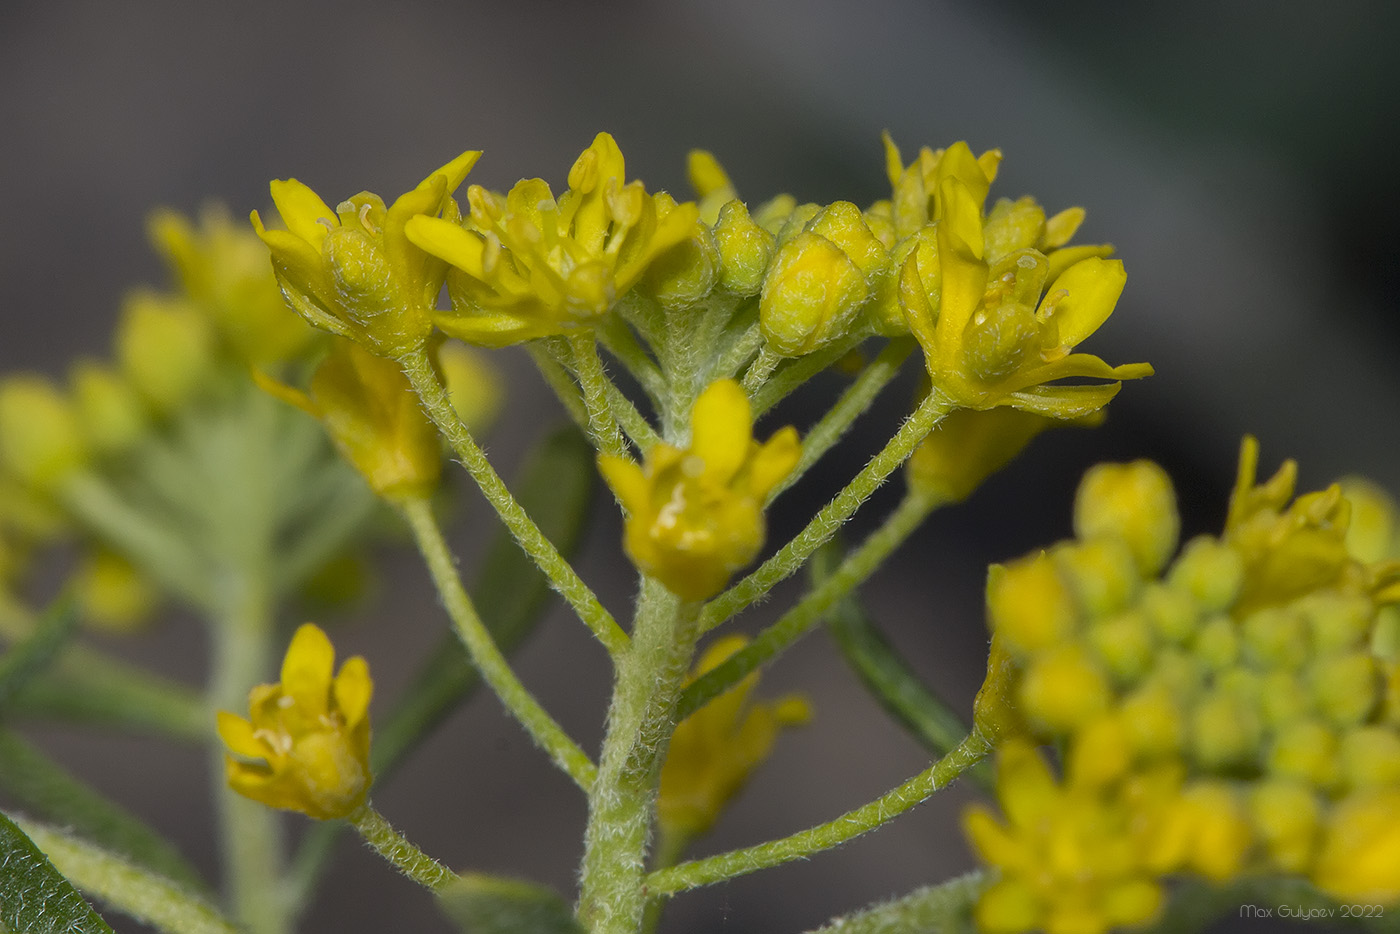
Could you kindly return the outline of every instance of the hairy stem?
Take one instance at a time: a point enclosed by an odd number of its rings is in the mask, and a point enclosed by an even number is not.
[[[558,591],[611,654],[616,655],[628,645],[628,636],[511,494],[453,408],[444,388],[438,380],[425,353],[414,352],[401,359],[400,363],[427,413],[464,465],[484,495],[524,550],[549,578],[552,587]]]
[[[589,419],[589,435],[600,452],[624,457],[626,451],[608,392],[608,387],[612,384],[605,371],[597,350],[597,344],[590,333],[569,337],[575,373],[582,389],[586,409]]]
[[[644,578],[631,649],[618,660],[618,672],[596,781],[592,789],[581,876],[581,891],[578,914],[590,934],[634,934],[642,922],[647,898],[643,883],[659,771],[675,721],[675,703],[697,641],[694,604],[682,604],[657,581]]]
[[[924,801],[984,757],[991,749],[990,743],[975,731],[955,749],[930,767],[879,798],[834,820],[778,840],[657,871],[646,878],[648,894],[670,894],[718,882],[808,856],[837,846],[877,828]]]
[[[431,574],[434,584],[458,635],[484,679],[539,746],[547,752],[557,765],[583,789],[589,790],[597,771],[586,755],[567,735],[518,679],[480,618],[459,577],[452,557],[426,498],[415,498],[402,503],[402,510]]]
[[[438,891],[458,877],[406,839],[377,811],[367,802],[345,818],[370,847],[407,877],[431,890]]]
[[[930,499],[911,493],[861,545],[847,556],[838,569],[776,622],[761,632],[752,642],[688,686],[681,696],[678,714],[683,719],[787,648],[817,625],[838,602],[867,579],[915,530],[935,505]]]
[[[775,585],[798,570],[815,551],[829,540],[866,500],[907,458],[952,406],[937,392],[930,393],[880,452],[876,454],[847,486],[822,508],[801,532],[748,576],[706,604],[700,618],[702,631],[707,631],[724,622],[764,595]]]

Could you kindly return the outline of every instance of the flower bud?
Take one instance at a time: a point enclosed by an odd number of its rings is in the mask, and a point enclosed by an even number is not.
[[[1214,670],[1219,671],[1235,664],[1240,654],[1240,639],[1235,622],[1228,616],[1218,615],[1205,622],[1197,633],[1191,646],[1192,652]]]
[[[91,447],[100,454],[119,453],[128,449],[143,435],[147,426],[147,414],[133,386],[111,367],[95,360],[81,358],[69,371],[76,414],[84,436]]]
[[[1320,807],[1315,793],[1309,786],[1295,781],[1274,779],[1259,784],[1252,790],[1249,803],[1252,824],[1267,847],[1271,862],[1285,873],[1304,873],[1311,863],[1320,819]]]
[[[1107,708],[1110,698],[1110,688],[1102,672],[1083,648],[1075,644],[1067,644],[1033,657],[1026,669],[1020,685],[1019,695],[1020,705],[1030,722],[1054,734],[1069,733]]]
[[[1014,659],[1006,650],[1004,639],[994,633],[990,644],[986,676],[974,700],[973,715],[974,726],[993,746],[999,746],[1007,739],[1028,734],[1029,729],[1018,708],[1017,697],[1021,673]]]
[[[1067,638],[1077,625],[1077,611],[1070,593],[1056,571],[1053,561],[1044,553],[1006,566],[991,566],[987,584],[987,604],[989,623],[993,633],[1005,639],[1008,650],[1017,655],[1033,652],[1056,644]]]
[[[1196,706],[1191,715],[1191,744],[1197,761],[1210,770],[1222,770],[1252,762],[1262,735],[1262,726],[1257,715],[1249,706],[1231,693],[1217,690],[1206,695]]]
[[[1320,788],[1330,787],[1338,777],[1337,740],[1335,732],[1323,722],[1313,719],[1300,719],[1282,728],[1275,736],[1267,758],[1267,769],[1276,775],[1294,778]]]
[[[17,374],[0,381],[0,464],[22,482],[43,490],[51,489],[86,460],[87,453],[73,406],[46,377],[35,374]]]
[[[713,235],[720,259],[720,283],[735,294],[745,296],[757,294],[762,287],[766,270],[774,251],[775,237],[752,219],[743,202],[733,200],[721,207]]]
[[[1150,461],[1141,460],[1126,464],[1100,464],[1089,470],[1081,481],[1075,498],[1074,525],[1076,535],[1083,539],[1105,536],[1119,537],[1128,544],[1142,572],[1149,575],[1159,572],[1176,548],[1180,525],[1173,488],[1170,479],[1161,467]]]
[[[1140,601],[1140,607],[1161,637],[1172,642],[1183,643],[1194,634],[1199,618],[1199,610],[1191,594],[1184,589],[1159,583],[1154,583],[1146,587]]]
[[[1347,731],[1342,738],[1339,751],[1343,780],[1352,788],[1388,788],[1400,787],[1400,737],[1393,729],[1383,726],[1363,726]]]
[[[1244,578],[1244,565],[1239,553],[1231,547],[1207,536],[1201,536],[1189,542],[1171,569],[1167,578],[1172,586],[1181,588],[1191,594],[1204,612],[1224,611],[1230,608],[1240,593]]]
[[[1126,697],[1122,702],[1120,711],[1129,741],[1138,754],[1145,758],[1156,758],[1175,753],[1182,745],[1184,730],[1180,705],[1164,687],[1154,685],[1142,688]]]
[[[1379,671],[1375,661],[1366,651],[1356,651],[1341,655],[1321,658],[1314,663],[1310,671],[1311,694],[1320,713],[1338,725],[1346,726],[1362,722],[1375,707],[1380,695]]]
[[[1400,898],[1400,791],[1392,788],[1354,794],[1343,800],[1329,816],[1312,876],[1318,887],[1339,900],[1350,903],[1392,903]]]
[[[864,273],[840,247],[820,235],[803,232],[778,248],[764,279],[759,307],[760,323],[765,340],[775,353],[785,356],[799,356],[812,352],[831,340],[842,336],[869,295]]]
[[[695,304],[708,295],[721,277],[721,255],[710,228],[698,223],[694,235],[663,252],[652,262],[642,280],[641,287],[655,297],[664,308],[683,309]],[[668,195],[660,193],[655,196],[658,203],[658,217],[663,217],[675,208]],[[666,202],[670,202],[669,208],[661,208]]]
[[[1102,618],[1125,608],[1136,595],[1141,583],[1132,554],[1119,539],[1095,539],[1088,541],[1063,544],[1052,550],[1057,567],[1068,582],[1086,616],[1091,619]]]
[[[170,414],[195,395],[214,368],[214,335],[210,323],[194,305],[179,299],[138,292],[127,297],[115,337],[117,359],[122,374],[158,413]]]
[[[149,580],[120,555],[103,549],[87,556],[74,575],[73,584],[83,622],[94,628],[114,633],[129,633],[137,630],[149,620],[159,600],[159,594]]]

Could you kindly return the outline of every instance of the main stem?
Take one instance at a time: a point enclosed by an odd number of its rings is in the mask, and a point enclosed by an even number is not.
[[[279,814],[266,806],[237,794],[226,785],[223,748],[216,745],[212,758],[215,797],[224,859],[225,887],[235,916],[250,934],[288,934],[291,929],[290,913],[285,893],[284,846]],[[250,687],[268,678],[273,622],[270,597],[250,575],[231,577],[224,601],[224,611],[213,622],[213,672],[208,696],[215,709],[245,710]]]
[[[581,889],[578,915],[589,934],[635,934],[642,922],[646,901],[644,883],[647,852],[659,772],[674,724],[675,703],[692,656],[697,635],[694,604],[683,604],[657,581],[647,578],[644,582],[629,650],[618,658],[617,678],[608,716],[608,726],[600,758],[598,776],[592,788],[581,875]]]

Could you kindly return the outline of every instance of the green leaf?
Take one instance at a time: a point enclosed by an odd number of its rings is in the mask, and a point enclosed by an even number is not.
[[[77,644],[68,648],[48,670],[32,679],[13,697],[8,709],[13,712],[54,718],[176,738],[197,743],[206,742],[213,732],[213,718],[203,698],[191,688],[144,671]]]
[[[576,552],[584,530],[596,480],[594,452],[578,428],[561,428],[537,444],[527,457],[513,490],[518,501],[565,558]],[[447,633],[383,723],[376,724],[371,761],[377,784],[383,782],[430,731],[476,690],[480,680],[456,634]],[[480,569],[474,595],[478,612],[502,651],[508,653],[524,641],[541,618],[550,594],[547,580],[503,527],[493,540]],[[309,831],[293,863],[297,890],[309,893],[325,867],[340,825],[328,821]]]
[[[79,832],[93,841],[189,888],[199,890],[206,884],[171,844],[140,820],[89,786],[75,778],[16,734],[0,726],[0,787],[27,809]]]
[[[962,742],[970,728],[924,685],[895,649],[869,619],[854,593],[843,599],[828,615],[827,626],[847,663],[882,707],[935,757],[942,756]],[[811,566],[814,584],[819,584],[840,561],[840,546],[831,546],[818,553]],[[969,775],[987,790],[992,787],[991,772],[984,763],[969,771]]]
[[[465,874],[438,892],[439,903],[443,910],[465,934],[582,934],[582,927],[578,924],[568,903],[551,889],[524,881],[476,874]]]
[[[112,934],[112,930],[62,875],[33,841],[4,814],[0,812],[0,922],[10,930],[36,934]]]
[[[238,930],[211,905],[168,879],[132,865],[125,860],[94,845],[57,829],[21,818],[8,825],[28,836],[28,845],[42,851],[39,855],[52,872],[55,868],[85,892],[100,899],[114,909],[167,934],[238,934]],[[110,932],[110,928],[87,909],[95,924],[86,923],[81,919],[61,927],[32,926],[15,928],[28,934]],[[4,887],[4,898],[8,900],[10,890]],[[88,907],[73,893],[84,909]]]
[[[75,603],[71,598],[63,597],[56,601],[41,615],[33,632],[27,639],[15,645],[0,658],[0,709],[29,681],[48,666],[74,631],[77,616]]]

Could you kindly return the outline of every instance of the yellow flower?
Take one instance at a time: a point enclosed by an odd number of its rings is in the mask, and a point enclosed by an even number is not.
[[[294,179],[272,181],[271,194],[288,230],[268,230],[254,211],[252,223],[272,254],[273,268],[286,301],[311,324],[341,336],[360,341],[383,356],[398,356],[421,347],[431,332],[433,310],[446,273],[446,264],[417,248],[405,235],[405,227],[415,216],[444,214],[455,223],[459,210],[450,196],[463,180],[481,153],[472,150],[457,157],[387,207],[379,196],[365,191],[340,204],[334,212],[306,185]]]
[[[6,377],[0,384],[0,465],[23,483],[40,490],[51,490],[70,474],[85,464],[89,456],[74,405],[46,376],[22,373]]]
[[[998,879],[981,894],[974,915],[980,930],[1001,934],[1042,929],[1050,934],[1101,934],[1114,927],[1140,924],[1154,917],[1162,902],[1162,887],[1155,874],[1144,866],[1140,845],[1132,832],[1141,815],[1129,796],[1115,789],[1103,789],[1091,784],[1059,783],[1041,756],[1029,743],[1018,740],[1007,743],[998,754],[997,793],[1007,820],[1003,823],[985,807],[975,806],[964,815],[964,829],[982,860],[1001,871]]]
[[[118,553],[104,549],[98,549],[85,556],[70,581],[77,598],[84,623],[97,629],[113,633],[127,633],[136,631],[149,621],[160,599],[160,592],[139,570]]]
[[[347,659],[333,677],[334,648],[323,631],[311,623],[300,626],[289,646],[282,667],[280,683],[255,686],[249,694],[250,719],[224,711],[218,713],[218,732],[231,754],[226,755],[227,781],[236,792],[272,807],[299,811],[320,820],[347,816],[365,801],[371,781],[369,766],[370,725],[367,713],[373,687],[366,661],[358,656]]]
[[[763,508],[766,495],[793,470],[800,456],[800,443],[793,427],[781,429],[762,445],[753,440],[751,406],[741,387],[730,379],[711,384],[696,400],[692,415],[692,441],[686,450],[658,442],[647,454],[643,467],[626,458],[602,454],[598,467],[628,514],[625,532],[625,548],[636,566],[686,600],[703,600],[721,591],[735,571],[752,561],[764,541],[765,531]]]
[[[932,150],[924,146],[912,163],[904,165],[900,152],[889,133],[885,131],[882,135],[886,160],[886,169],[892,188],[892,197],[887,207],[879,205],[882,211],[887,210],[894,227],[895,235],[900,239],[911,236],[942,215],[938,203],[942,183],[949,178],[959,178],[975,200],[976,210],[981,211],[992,183],[996,177],[1002,156],[999,150],[989,150],[977,158],[966,142],[957,142],[946,149]]]
[[[1027,248],[989,262],[978,195],[955,174],[940,182],[941,214],[931,236],[923,233],[903,263],[898,293],[910,329],[922,346],[933,386],[957,405],[980,410],[1003,404],[1057,418],[1073,418],[1097,411],[1115,395],[1120,385],[1052,386],[1046,384],[1066,377],[1120,381],[1150,375],[1153,369],[1145,363],[1111,367],[1096,356],[1071,352],[1111,315],[1126,280],[1121,262],[1090,258],[1073,264],[1054,280],[1042,299],[1051,266],[1043,253]]]
[[[1295,461],[1287,460],[1265,484],[1255,484],[1260,445],[1249,435],[1242,442],[1236,483],[1231,500],[1223,539],[1237,550],[1245,563],[1242,590],[1235,604],[1234,614],[1241,617],[1260,607],[1282,603],[1319,588],[1340,583],[1357,566],[1346,545],[1351,507],[1336,484],[1323,491],[1301,496],[1291,503],[1298,469]]]
[[[195,397],[205,386],[215,367],[215,336],[211,322],[189,298],[173,294],[138,290],[126,296],[115,336],[115,350],[121,374],[156,411],[167,416]]]
[[[157,210],[148,221],[149,237],[170,265],[186,295],[208,316],[239,358],[259,366],[284,361],[304,350],[316,335],[304,321],[289,309],[268,266],[267,249],[245,225],[234,225],[224,207],[212,204],[201,211],[197,226],[184,216],[169,210]]]
[[[255,371],[256,382],[268,392],[300,408],[321,421],[340,454],[358,470],[375,493],[392,500],[426,495],[436,487],[441,472],[442,448],[436,430],[423,411],[405,376],[394,362],[378,356],[351,341],[335,340],[328,354],[312,376],[309,393],[304,393]]]
[[[474,185],[467,190],[470,214],[463,226],[448,218],[421,217],[410,220],[405,231],[412,243],[455,268],[447,283],[454,310],[435,317],[441,330],[470,343],[496,347],[591,326],[631,289],[658,256],[696,234],[698,214],[695,203],[680,204],[648,194],[641,182],[626,183],[624,158],[610,134],[600,133],[574,164],[568,178],[570,188],[556,200],[546,181],[537,178],[520,181],[504,196]]]
[[[1005,408],[983,411],[958,409],[947,415],[913,453],[907,465],[907,479],[911,488],[940,502],[955,503],[965,500],[991,475],[1013,460],[1035,436],[1054,423],[1042,416]]]
[[[688,838],[708,831],[726,805],[742,788],[753,771],[767,759],[781,727],[804,724],[812,717],[809,703],[799,695],[790,695],[771,702],[753,701],[750,696],[759,681],[756,671],[677,725],[661,773],[657,805],[658,820],[665,831]],[[690,677],[691,682],[720,664],[746,645],[747,637],[735,635],[716,640],[702,655]]]

